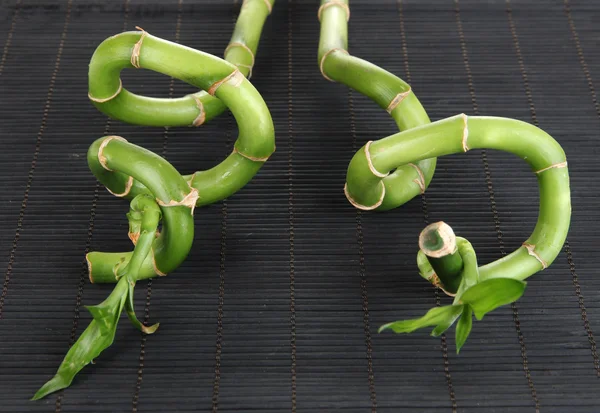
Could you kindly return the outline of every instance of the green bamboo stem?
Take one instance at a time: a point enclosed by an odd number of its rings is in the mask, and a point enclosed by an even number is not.
[[[480,279],[484,280],[497,277],[523,280],[550,265],[559,253],[565,241],[570,222],[571,210],[569,178],[565,154],[560,145],[550,136],[540,129],[527,123],[511,119],[491,117],[468,117],[463,114],[393,135],[375,142],[370,147],[371,160],[374,167],[384,173],[403,165],[433,156],[437,157],[446,155],[463,153],[471,149],[494,149],[513,153],[527,162],[538,179],[540,198],[538,221],[533,232],[520,248],[503,258],[479,268]],[[364,146],[352,159],[347,173],[347,188],[352,197],[367,205],[381,196],[377,192],[382,178],[374,175],[365,162]]]
[[[400,130],[406,130],[430,123],[429,117],[407,83],[391,73],[366,61],[350,55],[347,50],[348,36],[347,22],[349,18],[348,0],[321,0],[320,16],[321,26],[318,59],[323,76],[329,80],[342,83],[367,96],[389,112]],[[371,170],[382,178],[377,188],[363,188],[369,193],[358,200],[346,190],[346,195],[352,204],[359,209],[383,211],[395,208],[407,202],[416,196],[424,192],[429,185],[435,171],[436,161],[432,156],[406,165],[402,165],[392,173],[384,173],[375,169]],[[369,159],[364,159],[365,164],[369,165]]]
[[[455,294],[458,290],[461,280],[460,275],[463,269],[463,261],[459,253],[457,245],[456,237],[450,226],[442,222],[429,224],[421,233],[419,239],[420,250],[426,255],[428,260],[441,283],[441,287],[449,294]]]
[[[225,52],[226,61],[202,52],[152,36],[144,31],[122,33],[107,39],[96,49],[89,66],[89,98],[97,108],[111,117],[131,123],[152,126],[199,126],[229,108],[238,123],[239,133],[232,153],[220,164],[209,170],[183,176],[163,158],[117,136],[105,136],[93,143],[88,152],[88,164],[93,174],[115,196],[132,199],[128,216],[130,238],[134,245],[134,251],[113,253],[91,252],[86,256],[90,281],[94,283],[116,283],[115,289],[105,301],[98,305],[87,307],[94,319],[68,352],[56,373],[34,396],[34,401],[70,385],[75,375],[112,343],[123,307],[135,327],[147,334],[154,333],[160,324],[144,326],[134,312],[133,293],[137,281],[167,274],[177,268],[187,256],[191,248],[194,234],[193,212],[196,206],[207,205],[230,196],[241,188],[253,177],[275,149],[273,124],[268,108],[259,93],[246,78],[250,76],[263,25],[274,4],[274,0],[245,0],[230,43]],[[121,69],[136,67],[152,70],[182,80],[203,90],[195,94],[175,99],[158,99],[136,95],[123,88],[120,76]],[[161,232],[156,231],[162,219]]]

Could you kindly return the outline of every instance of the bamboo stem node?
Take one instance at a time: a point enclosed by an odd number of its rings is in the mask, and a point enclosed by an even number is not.
[[[419,166],[413,163],[409,163],[408,165],[409,165],[415,169],[419,177],[418,179],[414,179],[413,182],[414,182],[420,187],[421,193],[422,194],[424,194],[426,188],[424,175],[422,171],[419,167]]]
[[[191,209],[191,213],[193,216],[195,206],[199,196],[198,190],[192,187],[191,190],[181,201],[170,200],[167,204],[158,198],[155,199],[159,206],[166,207],[185,206]]]
[[[370,169],[371,173],[377,177],[382,178],[386,178],[389,174],[390,173],[385,173],[385,174],[380,172],[374,167],[369,150],[370,146],[373,142],[374,141],[368,141],[364,147],[365,154],[369,169]]]
[[[88,91],[88,97],[91,101],[99,103],[104,103],[109,101],[113,99],[118,96],[121,92],[123,88],[121,79],[119,79],[119,86],[116,92],[112,95],[106,98],[97,98],[93,97]]]
[[[524,243],[523,242],[522,246],[525,247],[529,255],[533,257],[538,261],[539,261],[542,266],[542,269],[546,269],[548,266],[547,262],[541,258],[539,254],[535,251],[535,247],[536,247],[534,244]]]
[[[382,204],[385,197],[386,189],[385,191],[385,186],[381,180],[380,183],[382,186],[382,193],[379,200],[373,205],[371,206],[366,206],[359,203],[354,200],[349,193],[347,187],[347,183],[345,184],[344,189],[344,193],[348,201],[355,207],[359,209],[367,211],[376,209],[377,208]]]
[[[347,50],[340,48],[333,48],[326,52],[321,59],[320,64],[320,71],[323,77],[329,81],[331,82],[335,82],[336,81],[328,77],[325,73],[324,68],[324,64],[327,57],[332,53],[336,51],[340,51],[346,54],[349,54]]]
[[[318,10],[318,20],[321,21],[321,17],[324,10],[332,6],[337,6],[342,8],[346,12],[347,20],[348,22],[350,18],[350,10],[348,5],[338,0],[331,0],[327,2],[323,4],[322,4]]]
[[[94,282],[92,274],[92,264],[88,257],[88,254],[86,254],[85,258],[86,260],[88,272],[88,277],[90,281],[91,284],[94,284]]]
[[[270,155],[265,157],[254,157],[246,154],[242,152],[234,146],[232,153],[238,154],[239,155],[249,160],[256,162],[266,162],[270,157]]]
[[[206,116],[203,103],[202,102],[196,95],[192,95],[194,99],[199,112],[197,116],[194,120],[192,124],[192,126],[196,127],[200,126],[205,122]]]
[[[134,180],[132,176],[129,176],[128,181],[127,179],[125,190],[121,193],[116,193],[112,191],[107,186],[106,188],[108,192],[117,197],[123,197],[127,196],[130,192],[133,185]]]
[[[106,147],[110,141],[115,140],[119,140],[125,142],[127,142],[127,140],[119,136],[113,135],[105,138],[100,145],[98,151],[98,158],[99,162],[101,165],[105,170],[113,172],[113,170],[108,167],[106,163],[107,163],[107,159],[104,155],[103,152]]]
[[[249,53],[251,57],[251,63],[249,67],[252,68],[255,62],[255,58],[254,54],[250,48],[246,45],[242,43],[238,42],[231,42],[226,48],[224,52],[224,55],[226,55],[228,51],[234,47],[240,47]]]
[[[469,130],[468,127],[468,118],[466,114],[461,114],[462,118],[463,118],[464,126],[462,138],[462,148],[465,153],[469,150],[468,143]]]
[[[562,162],[556,163],[545,168],[535,171],[535,174],[539,174],[548,170],[560,168],[565,168],[568,166],[567,161]]]
[[[138,26],[136,26],[136,29],[140,30],[142,32],[139,40],[135,44],[132,50],[130,61],[132,65],[133,66],[138,69],[141,68],[140,63],[140,56],[141,48],[143,41],[147,34],[147,32]]]
[[[386,109],[387,112],[391,114],[391,113],[413,90],[410,87],[408,91],[398,93],[392,100]]]
[[[225,83],[231,82],[232,86],[237,87],[241,84],[244,79],[244,77],[238,69],[236,68],[232,73],[228,75],[224,78],[216,82],[209,88],[207,92],[212,96],[214,96],[218,88]]]
[[[155,258],[154,252],[153,250],[151,251],[152,257],[152,265],[153,269],[158,276],[163,276],[161,277],[167,276],[167,273],[165,273],[159,270],[157,266]]]

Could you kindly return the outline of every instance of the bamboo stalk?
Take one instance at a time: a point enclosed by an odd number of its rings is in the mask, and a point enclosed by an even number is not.
[[[406,130],[430,123],[429,117],[409,85],[398,77],[387,71],[362,59],[352,56],[348,52],[348,22],[349,15],[348,0],[321,0],[320,16],[321,26],[318,59],[321,72],[326,79],[344,84],[371,99],[390,114],[400,130]],[[409,165],[402,165],[392,173],[384,173],[372,167],[371,172],[380,178],[380,183],[375,187],[368,188],[368,194],[356,199],[350,191],[345,191],[350,202],[359,209],[383,211],[392,209],[402,205],[426,190],[434,174],[437,159],[429,157]],[[365,166],[370,166],[370,153],[366,150],[361,161]]]
[[[116,283],[115,289],[105,301],[98,305],[87,307],[94,319],[68,352],[53,378],[38,390],[32,400],[37,400],[69,386],[78,372],[112,344],[123,307],[136,328],[147,334],[154,333],[160,325],[144,326],[134,313],[133,292],[137,281],[167,274],[177,268],[187,256],[191,248],[194,235],[193,213],[196,206],[208,205],[231,195],[244,186],[258,171],[275,149],[273,124],[268,108],[259,93],[245,77],[251,74],[263,24],[275,0],[245,0],[231,40],[225,52],[226,61],[205,53],[158,38],[143,31],[122,33],[107,39],[96,49],[89,66],[89,98],[98,109],[111,117],[135,124],[154,126],[199,126],[229,108],[237,121],[239,132],[233,151],[222,163],[209,170],[183,176],[165,159],[118,136],[105,136],[93,143],[88,151],[88,166],[98,180],[115,196],[132,199],[128,215],[129,237],[134,245],[134,251],[114,253],[91,252],[86,256],[90,281],[94,283]],[[119,73],[126,68],[145,68],[177,78],[199,88],[202,92],[176,99],[156,99],[133,94],[123,87]],[[161,232],[156,231],[162,220]]]

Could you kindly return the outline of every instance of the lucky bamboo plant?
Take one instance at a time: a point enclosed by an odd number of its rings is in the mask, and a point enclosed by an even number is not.
[[[392,74],[370,63],[350,55],[347,50],[347,22],[350,16],[348,0],[322,0],[318,15],[321,25],[318,59],[321,72],[326,79],[342,83],[371,98],[391,115],[402,132],[374,142],[369,142],[355,154],[349,165],[344,191],[349,202],[358,209],[384,211],[400,206],[427,189],[435,170],[435,157],[461,153],[474,149],[494,149],[513,153],[527,162],[538,179],[540,196],[539,217],[532,235],[514,252],[492,263],[478,267],[475,251],[467,240],[456,237],[450,227],[442,222],[430,225],[421,232],[417,262],[421,276],[454,298],[452,305],[433,308],[421,318],[390,323],[381,327],[380,331],[390,329],[398,333],[408,333],[423,327],[434,326],[432,335],[439,336],[456,322],[456,347],[458,353],[470,333],[473,313],[478,320],[494,309],[517,300],[524,292],[526,278],[548,267],[554,260],[564,244],[570,223],[571,209],[569,179],[565,154],[560,145],[550,136],[535,126],[512,119],[479,116],[469,117],[463,114],[432,123],[408,84]]]
[[[134,251],[117,253],[91,252],[86,256],[90,281],[94,283],[117,283],[107,300],[97,305],[87,307],[94,318],[66,355],[55,376],[33,395],[34,401],[69,386],[75,375],[113,342],[118,322],[124,308],[132,323],[145,334],[154,333],[159,325],[145,326],[135,316],[133,302],[133,290],[137,281],[167,274],[175,270],[186,258],[191,248],[194,232],[193,212],[195,207],[207,205],[232,195],[250,181],[275,149],[273,123],[267,106],[259,93],[245,77],[250,77],[263,25],[276,0],[245,0],[232,37],[225,51],[225,60],[151,35],[144,31],[126,32],[110,37],[99,45],[92,57],[89,68],[89,98],[98,109],[112,118],[139,125],[162,126],[199,126],[229,108],[237,121],[239,133],[232,152],[222,163],[210,169],[183,176],[165,159],[118,136],[105,136],[93,143],[88,152],[88,164],[93,174],[114,196],[132,199],[128,215],[129,237],[134,245]],[[203,91],[177,99],[159,99],[136,95],[123,88],[119,73],[125,68],[142,68],[159,72],[186,82]]]

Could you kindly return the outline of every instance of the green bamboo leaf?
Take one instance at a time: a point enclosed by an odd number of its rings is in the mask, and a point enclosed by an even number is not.
[[[140,322],[135,313],[133,297],[134,297],[134,283],[129,283],[128,295],[126,305],[126,311],[129,318],[133,325],[139,330],[147,334],[153,334],[159,327],[160,323],[157,323],[151,326],[147,326]]]
[[[526,286],[525,282],[508,278],[493,278],[481,282],[466,290],[461,297],[461,302],[468,304],[472,307],[476,318],[480,320],[488,313],[501,306],[509,304],[520,298],[524,292]]]
[[[431,334],[432,336],[437,337],[441,335],[448,330],[461,315],[463,311],[462,312],[462,308],[458,312],[458,309],[455,313],[451,313],[451,315],[447,317],[444,321],[438,324],[434,329]],[[465,306],[460,305],[455,307],[464,307]]]
[[[462,305],[449,305],[451,306],[435,307],[429,310],[422,318],[398,321],[386,324],[379,328],[379,332],[389,329],[393,330],[396,333],[409,333],[421,328],[431,326],[436,326],[445,322],[449,319],[456,318],[462,311]]]
[[[465,343],[471,331],[472,325],[472,316],[473,312],[472,308],[468,305],[464,305],[463,312],[457,324],[456,329],[455,335],[456,347],[457,355],[460,351],[460,350]]]
[[[118,322],[127,297],[127,281],[123,278],[117,285],[109,297],[102,303],[97,306],[93,306],[91,312],[94,318],[76,342],[69,350],[54,377],[42,386],[36,393],[31,400],[39,400],[49,394],[68,387],[77,373],[93,360],[99,356],[101,352],[110,346],[113,342]],[[96,317],[105,317],[100,320]]]

